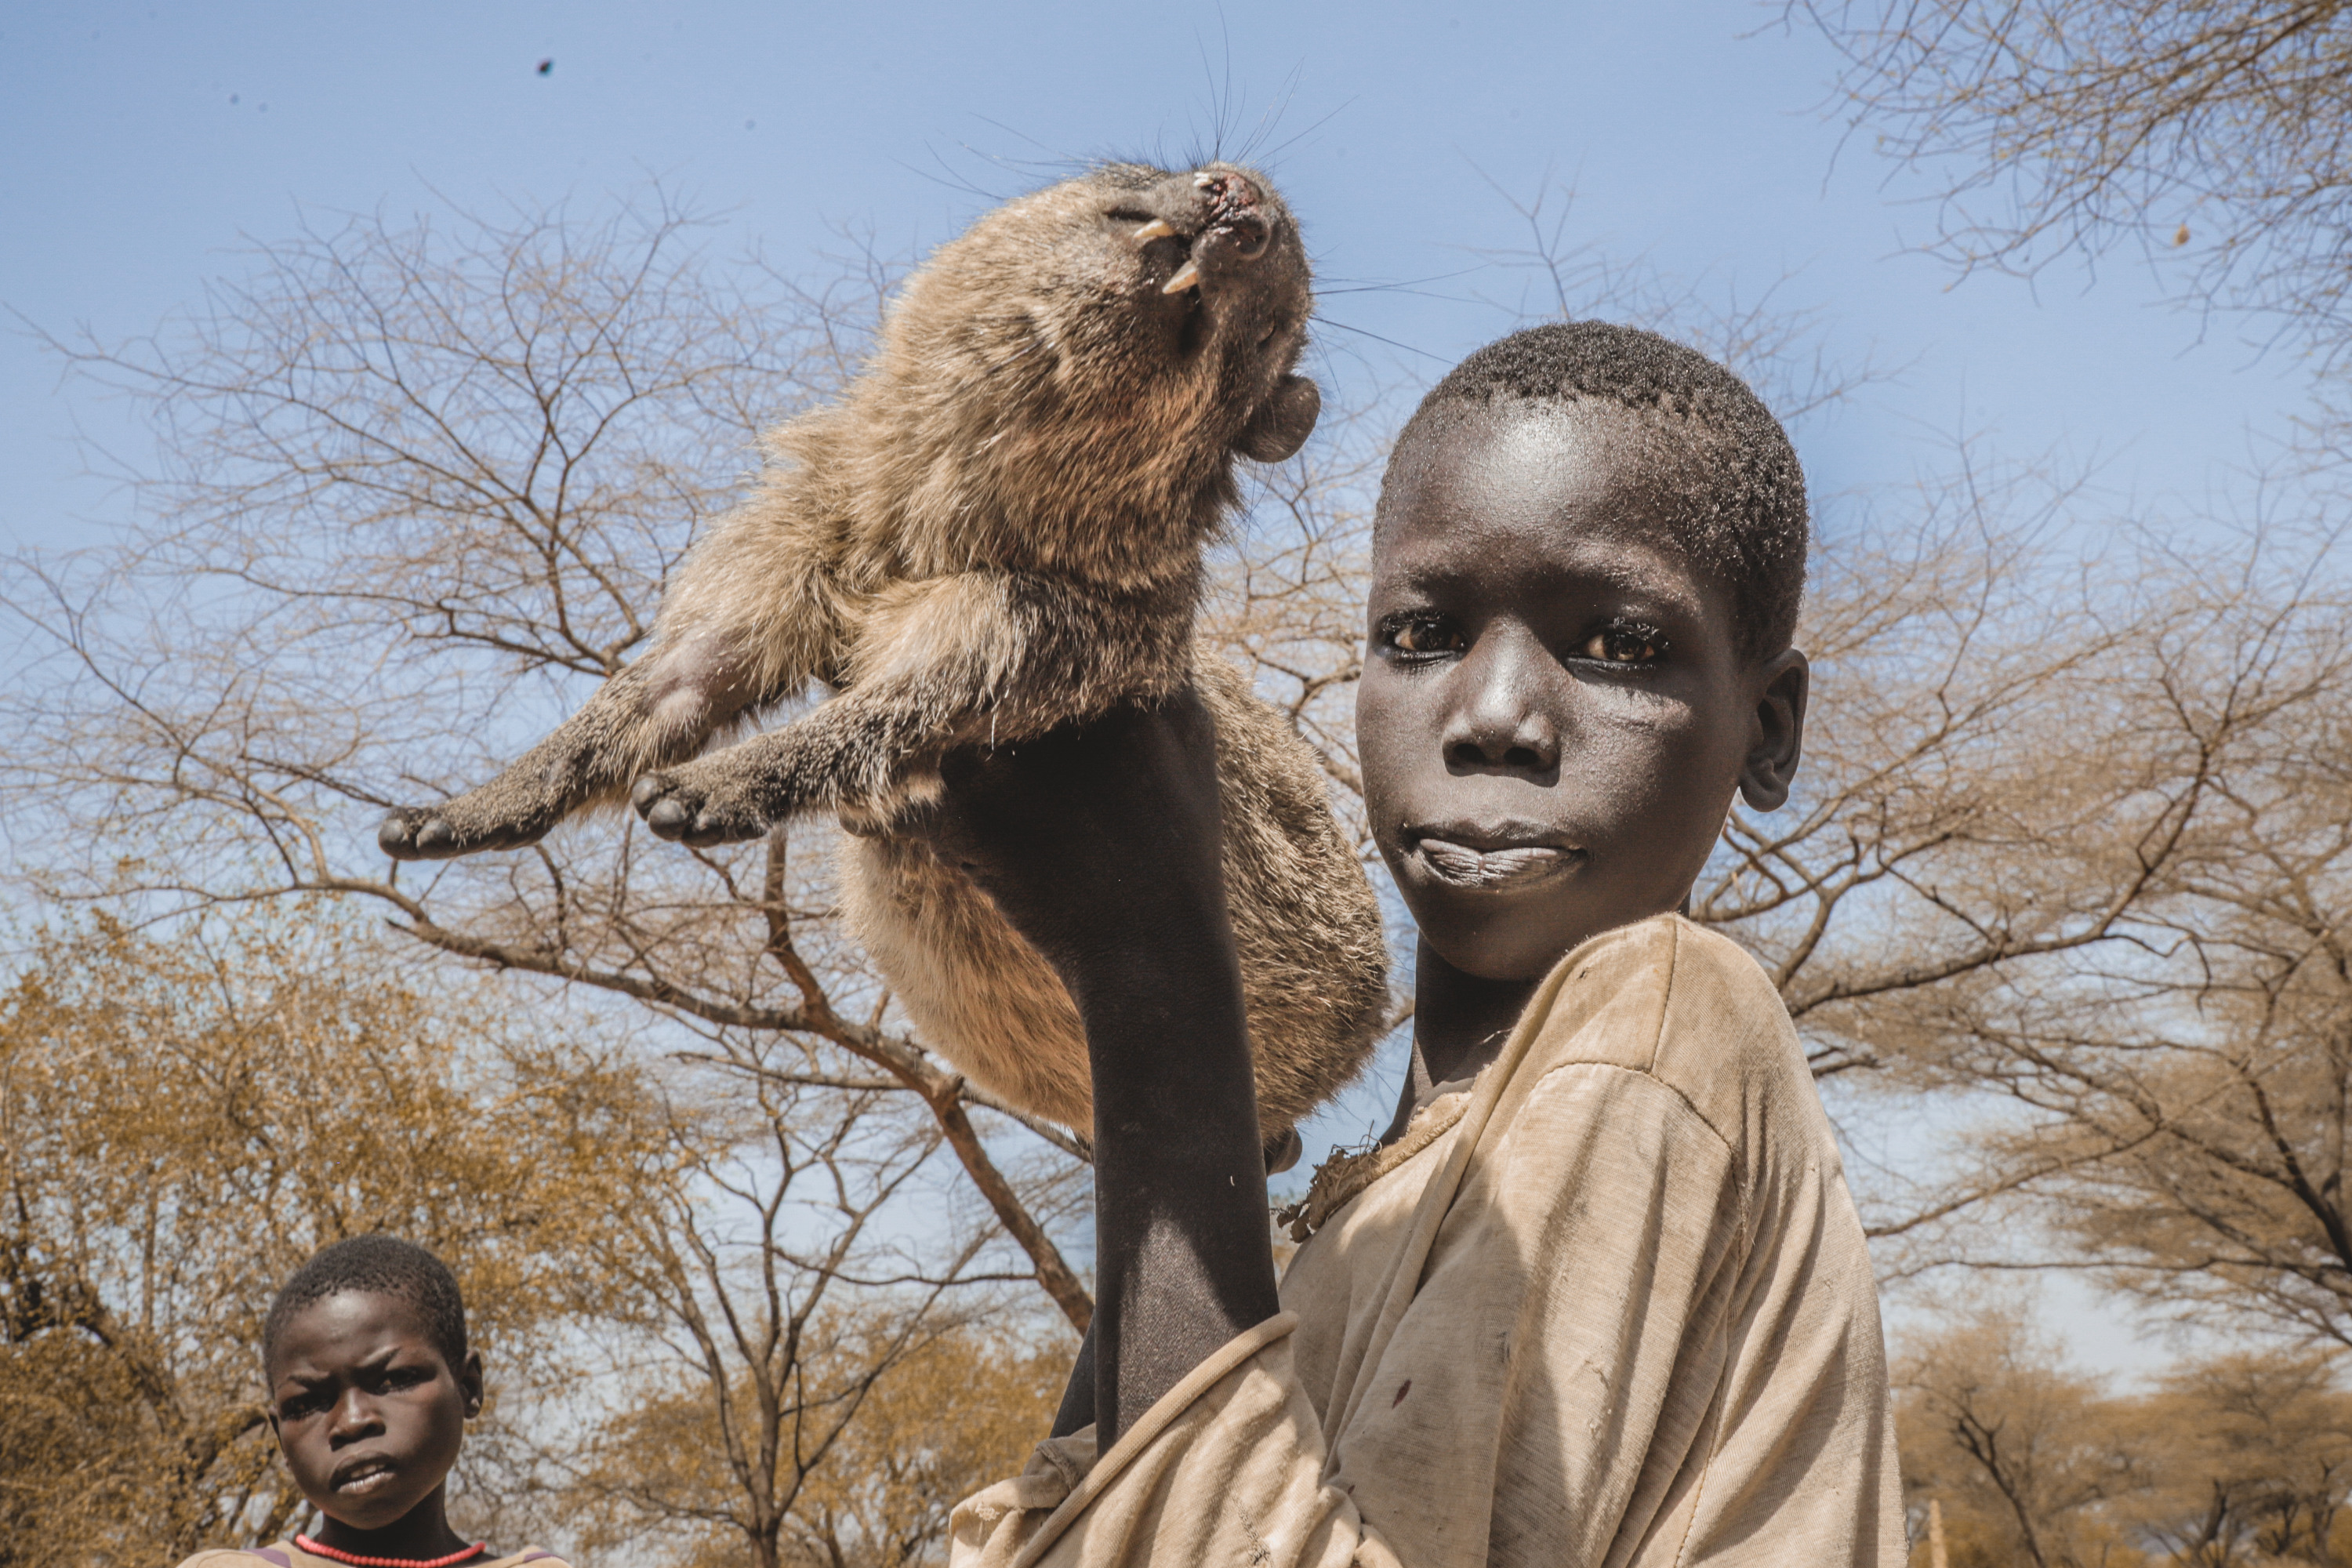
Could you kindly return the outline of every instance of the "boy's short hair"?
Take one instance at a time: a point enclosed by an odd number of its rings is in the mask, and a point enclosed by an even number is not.
[[[1679,548],[1731,590],[1738,651],[1749,660],[1771,656],[1791,645],[1801,607],[1808,539],[1808,511],[1801,468],[1781,426],[1738,376],[1696,351],[1642,329],[1589,321],[1541,325],[1514,333],[1472,353],[1427,394],[1397,441],[1398,453],[1456,405],[1489,405],[1503,397],[1563,408],[1590,403],[1624,411],[1645,437],[1641,462],[1651,477],[1674,489],[1681,503],[1668,514]]]
[[[383,1234],[371,1234],[330,1244],[317,1251],[286,1282],[272,1303],[263,1326],[263,1364],[270,1366],[286,1325],[302,1310],[332,1295],[352,1291],[394,1296],[414,1307],[436,1351],[453,1371],[463,1364],[468,1349],[463,1300],[455,1276],[433,1253],[413,1243]]]

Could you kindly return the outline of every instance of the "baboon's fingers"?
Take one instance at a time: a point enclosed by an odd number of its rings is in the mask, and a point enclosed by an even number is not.
[[[446,822],[429,811],[398,807],[386,816],[378,831],[378,843],[383,851],[394,859],[404,860],[446,858],[460,852]]]
[[[447,814],[432,808],[396,808],[379,825],[378,846],[394,859],[413,860],[448,858],[485,850],[509,848],[534,842],[544,831],[527,825],[505,824],[487,831],[463,832]]]
[[[678,840],[691,823],[694,813],[692,807],[677,795],[670,794],[671,781],[662,773],[651,773],[638,780],[632,791],[632,805],[655,836],[672,841]]]
[[[632,791],[632,803],[648,827],[657,837],[695,847],[707,847],[750,840],[764,836],[769,826],[763,814],[751,807],[740,791],[726,791],[713,797],[676,774],[656,773],[641,778]]]

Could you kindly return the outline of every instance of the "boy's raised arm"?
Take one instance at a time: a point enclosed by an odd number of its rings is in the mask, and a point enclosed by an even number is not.
[[[1192,693],[1156,709],[1128,708],[1087,726],[1019,746],[956,754],[944,768],[949,788],[932,830],[937,849],[962,862],[1061,975],[1085,1019],[1094,1077],[1097,1302],[1090,1341],[1097,1436],[1105,1447],[1213,1352],[1279,1310],[1267,1231],[1265,1187],[1238,963],[1225,906],[1213,733],[1208,710]],[[1083,1389],[1075,1389],[1059,1427],[1083,1424]]]

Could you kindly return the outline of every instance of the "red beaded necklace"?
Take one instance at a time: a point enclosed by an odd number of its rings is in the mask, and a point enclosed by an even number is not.
[[[294,1543],[306,1552],[356,1568],[450,1568],[488,1551],[488,1542],[480,1542],[453,1553],[429,1560],[400,1559],[369,1556],[348,1552],[324,1545],[304,1533],[296,1533]]]

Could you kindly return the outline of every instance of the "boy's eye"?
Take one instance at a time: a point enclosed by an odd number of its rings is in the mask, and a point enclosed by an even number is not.
[[[1421,611],[1391,616],[1382,625],[1383,640],[1402,653],[1416,656],[1459,650],[1465,644],[1459,629],[1443,616]]]
[[[1580,650],[1582,657],[1597,661],[1617,664],[1645,664],[1656,661],[1667,648],[1667,640],[1656,628],[1641,623],[1620,621],[1595,634]]]

